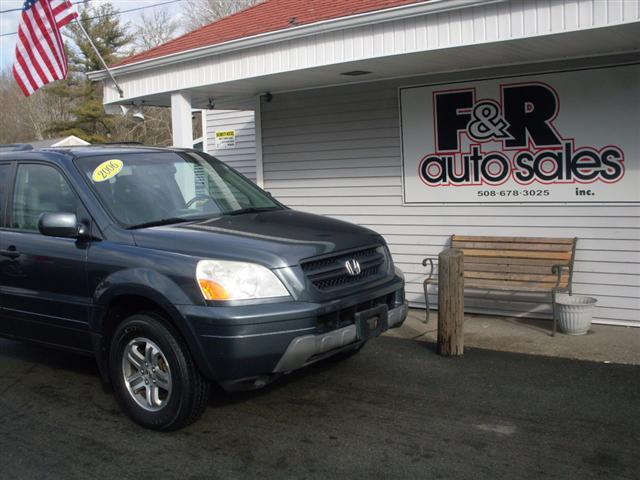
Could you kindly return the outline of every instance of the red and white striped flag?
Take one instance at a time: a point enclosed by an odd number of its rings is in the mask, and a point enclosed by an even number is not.
[[[68,68],[64,45],[60,29],[79,15],[69,0],[25,0],[18,31],[18,38],[15,51],[16,59],[13,68],[14,77],[25,95],[29,96],[41,87],[54,81],[66,78]]]

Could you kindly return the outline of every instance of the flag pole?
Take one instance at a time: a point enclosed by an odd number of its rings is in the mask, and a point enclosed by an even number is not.
[[[88,33],[80,21],[79,17],[77,15],[75,19],[80,29],[87,39],[103,66],[109,76],[114,84],[119,94],[120,98],[124,98],[124,93],[123,91],[117,82],[111,71],[92,40]]]

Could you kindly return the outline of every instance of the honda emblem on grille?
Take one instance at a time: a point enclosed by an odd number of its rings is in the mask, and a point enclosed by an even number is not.
[[[345,262],[345,267],[347,271],[347,273],[351,276],[356,276],[360,274],[361,272],[361,267],[359,262],[355,259],[350,259]]]

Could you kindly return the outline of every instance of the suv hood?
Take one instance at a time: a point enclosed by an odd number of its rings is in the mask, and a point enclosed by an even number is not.
[[[380,235],[364,227],[322,216],[287,209],[273,211],[226,216],[203,221],[137,230],[133,232],[136,244],[142,247],[182,253],[205,258],[216,258],[252,262],[262,264],[271,268],[280,268],[297,265],[301,260],[338,251],[348,250],[385,242]]]

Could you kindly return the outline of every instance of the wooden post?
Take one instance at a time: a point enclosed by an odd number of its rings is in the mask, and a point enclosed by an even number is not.
[[[464,349],[463,324],[464,318],[464,255],[461,250],[454,248],[447,248],[439,254],[438,276],[438,323],[437,350],[440,355],[447,356],[462,356]]]

